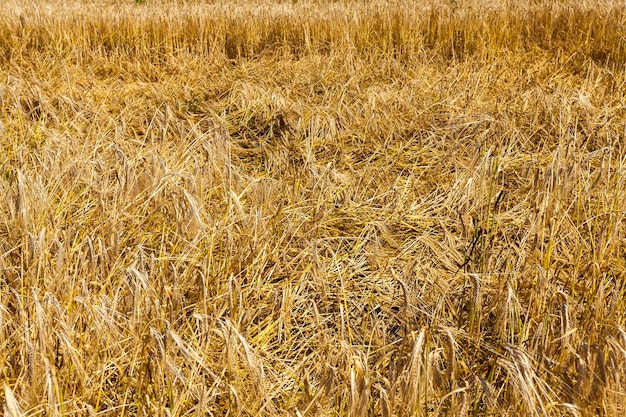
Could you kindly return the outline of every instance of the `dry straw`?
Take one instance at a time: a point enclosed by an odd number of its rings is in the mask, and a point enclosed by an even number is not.
[[[9,0],[0,10],[0,371],[4,415],[242,415],[352,416],[485,415],[624,415],[626,351],[624,280],[626,276],[626,66],[626,11],[618,1],[414,1],[147,1]]]

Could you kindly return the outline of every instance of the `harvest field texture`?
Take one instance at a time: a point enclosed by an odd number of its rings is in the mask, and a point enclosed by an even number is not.
[[[623,2],[591,0],[307,1],[5,0],[0,8],[0,398],[5,416],[621,416],[626,412],[626,10]]]

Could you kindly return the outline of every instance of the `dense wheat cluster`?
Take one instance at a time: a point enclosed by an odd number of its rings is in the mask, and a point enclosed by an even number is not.
[[[6,416],[398,416],[593,415],[622,416],[626,407],[626,7],[618,1],[317,1],[229,0],[206,2],[103,0],[9,0],[0,9],[0,399]]]

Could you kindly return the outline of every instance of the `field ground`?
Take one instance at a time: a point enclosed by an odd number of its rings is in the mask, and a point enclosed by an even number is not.
[[[84,0],[7,1],[0,12],[0,380],[5,416],[227,415],[232,416],[595,415],[622,416],[626,407],[626,7],[618,1],[336,1],[228,1],[204,2]]]

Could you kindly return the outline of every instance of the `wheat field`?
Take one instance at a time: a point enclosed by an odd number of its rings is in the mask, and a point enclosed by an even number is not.
[[[624,416],[626,401],[626,8],[622,2],[593,0],[305,1],[45,0],[6,0],[0,11],[0,397],[5,416]]]

